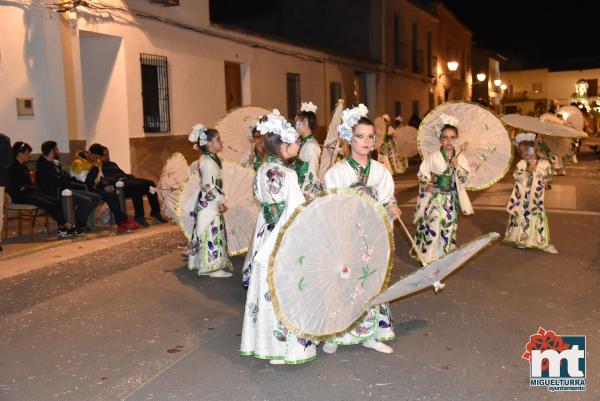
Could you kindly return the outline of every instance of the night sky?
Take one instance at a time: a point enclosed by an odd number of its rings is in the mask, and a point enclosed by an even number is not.
[[[574,69],[600,67],[600,47],[597,43],[600,38],[600,0],[543,1],[535,0],[510,0],[490,1],[444,0],[447,6],[473,33],[474,44],[497,52],[508,58],[510,62],[502,68],[525,68],[548,67],[554,69]],[[332,49],[360,59],[378,61],[376,56],[368,54],[368,27],[363,18],[369,13],[368,0],[211,0],[211,21],[285,39],[318,48]],[[427,3],[427,0],[411,0],[416,3]]]

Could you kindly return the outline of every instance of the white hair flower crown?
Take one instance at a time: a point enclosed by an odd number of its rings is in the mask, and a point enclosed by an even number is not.
[[[311,112],[316,114],[318,107],[311,101],[307,102],[302,102],[301,105],[300,111],[303,112]]]
[[[529,133],[521,133],[517,134],[513,142],[514,144],[518,146],[520,142],[527,141],[535,142],[536,138],[536,134],[531,132],[527,132]]]
[[[361,117],[366,117],[368,114],[368,110],[366,106],[361,103],[356,107],[343,110],[342,115],[342,123],[336,128],[341,138],[345,140],[346,142],[350,142],[352,138],[352,130],[357,124]]]
[[[292,126],[280,113],[278,109],[274,109],[270,114],[268,114],[264,120],[258,122],[256,127],[259,132],[263,135],[270,133],[277,135],[281,138],[282,142],[289,144],[292,144],[296,142],[298,138],[298,134]]]
[[[203,124],[195,124],[193,127],[191,132],[188,137],[188,140],[198,146],[205,146],[208,142],[206,133],[207,129]]]
[[[454,117],[454,116],[443,113],[438,117],[441,121],[440,127],[439,128],[436,133],[438,137],[440,137],[444,126],[447,125],[454,126],[452,127],[458,128],[459,121],[458,118]]]

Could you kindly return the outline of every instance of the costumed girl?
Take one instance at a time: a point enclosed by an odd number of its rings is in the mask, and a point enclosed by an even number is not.
[[[261,359],[269,359],[271,364],[298,364],[310,361],[316,358],[316,346],[311,341],[299,338],[287,330],[277,317],[272,302],[267,279],[269,259],[275,247],[276,239],[281,228],[288,220],[298,205],[306,201],[299,186],[296,173],[283,163],[297,156],[299,149],[299,141],[298,134],[287,120],[275,109],[265,120],[258,123],[257,129],[263,135],[265,149],[268,155],[266,161],[259,167],[254,184],[255,197],[260,203],[260,211],[253,241],[253,253],[250,263],[250,279],[245,307],[240,354]]]
[[[367,117],[368,109],[361,103],[358,107],[344,110],[342,114],[342,124],[337,128],[341,138],[350,144],[350,156],[346,159],[338,162],[329,169],[325,175],[324,180],[326,189],[339,188],[355,188],[374,198],[386,208],[391,218],[400,218],[401,213],[394,197],[394,184],[391,174],[382,164],[370,158],[370,154],[375,144],[375,134],[374,125]],[[395,338],[388,304],[383,304],[370,309],[368,314],[358,327],[345,335],[326,342],[323,347],[324,352],[329,353],[336,352],[338,345],[348,345],[359,344],[383,353],[392,353],[393,349],[381,341],[390,341]]]
[[[300,111],[295,118],[295,127],[301,138],[301,147],[297,159],[293,161],[290,166],[297,174],[300,187],[307,200],[312,199],[321,192],[322,187],[318,179],[319,163],[321,155],[321,148],[318,142],[315,138],[314,132],[317,127],[317,118],[316,116],[317,106],[311,102],[302,102]]]
[[[405,173],[405,169],[396,154],[395,148],[396,148],[393,135],[394,131],[389,115],[385,114],[384,113],[383,118],[386,124],[386,133],[382,144],[378,150],[378,160],[389,170],[392,175],[401,174]]]
[[[199,171],[200,187],[196,201],[189,213],[195,218],[191,239],[188,246],[188,270],[197,270],[199,275],[222,278],[231,277],[232,273],[225,270],[232,267],[227,255],[227,241],[224,218],[222,214],[226,211],[225,198],[221,176],[222,163],[216,153],[222,150],[223,144],[218,130],[207,128],[201,124],[195,124],[188,138],[201,152],[197,165]]]
[[[266,158],[266,154],[264,150],[263,138],[261,134],[257,131],[256,127],[262,116],[251,124],[248,131],[249,139],[252,145],[252,147],[243,158],[241,163],[244,167],[248,167],[253,168],[256,173],[259,167]]]
[[[458,120],[452,116],[442,114],[440,117],[442,124],[438,132],[440,143],[440,150],[426,156],[419,168],[418,177],[420,182],[419,193],[414,218],[414,223],[417,227],[415,237],[415,242],[419,250],[422,263],[428,264],[442,257],[455,249],[459,209],[466,215],[473,214],[473,210],[464,185],[468,178],[471,169],[468,161],[465,156],[461,154],[468,144],[463,144],[458,152],[455,148],[458,138]],[[416,257],[412,249],[411,256]]]
[[[550,244],[550,238],[548,222],[545,210],[544,197],[547,183],[552,179],[552,167],[548,160],[537,158],[535,145],[536,133],[518,133],[514,141],[522,158],[517,164],[513,174],[515,185],[507,206],[509,217],[504,242],[515,244],[519,248],[531,248],[540,249],[546,252],[554,254],[558,253],[555,247]]]

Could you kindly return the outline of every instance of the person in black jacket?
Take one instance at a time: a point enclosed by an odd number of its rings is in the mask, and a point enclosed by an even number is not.
[[[126,174],[116,163],[110,160],[110,153],[107,147],[103,146],[101,147],[90,147],[90,151],[100,156],[102,163],[102,170],[105,178],[111,185],[115,185],[116,182],[120,180],[124,183],[125,196],[132,199],[135,215],[135,221],[142,226],[149,226],[149,223],[146,221],[143,202],[143,195],[147,196],[151,209],[150,216],[160,223],[166,222],[161,215],[161,210],[157,194],[150,189],[156,187],[155,183],[150,180],[136,177],[130,174]]]
[[[89,216],[99,204],[102,200],[99,194],[75,188],[71,179],[63,169],[59,161],[59,150],[55,141],[46,141],[41,145],[42,155],[38,159],[36,165],[36,184],[39,191],[47,195],[52,196],[61,201],[62,190],[69,189],[72,193],[73,206],[75,211],[76,226],[75,229],[75,234],[81,234],[87,232],[87,221]]]
[[[14,157],[11,146],[11,142],[9,137],[1,133],[0,134],[0,234],[1,234],[3,229],[4,217],[3,215],[4,211],[4,204],[6,181],[6,171],[12,164]],[[0,245],[0,253],[3,252],[3,248]],[[1,235],[0,235],[0,242],[2,237]]]
[[[24,142],[18,141],[13,146],[14,161],[8,170],[8,182],[7,189],[13,203],[22,204],[30,204],[46,211],[51,217],[57,221],[59,229],[57,234],[58,238],[63,238],[73,234],[73,227],[66,220],[63,214],[60,202],[54,197],[39,192],[33,183],[28,169],[25,163],[30,159],[32,149],[30,145]]]

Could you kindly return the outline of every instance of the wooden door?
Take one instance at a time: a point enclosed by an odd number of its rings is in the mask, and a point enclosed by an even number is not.
[[[225,62],[225,79],[226,101],[226,106],[227,110],[237,107],[242,106],[241,74],[240,64],[228,62]]]

